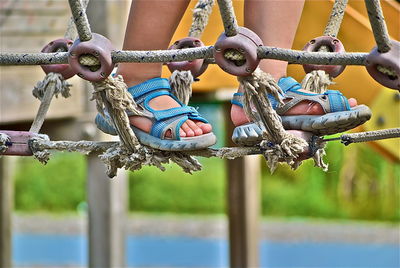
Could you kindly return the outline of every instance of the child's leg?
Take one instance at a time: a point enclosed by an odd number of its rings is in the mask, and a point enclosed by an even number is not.
[[[304,0],[246,0],[244,14],[245,22],[245,26],[258,34],[263,41],[264,45],[291,49],[304,4]],[[264,71],[271,74],[277,81],[282,77],[286,76],[286,72],[288,63],[284,61],[273,60],[269,59],[265,59],[260,62],[260,68]],[[285,115],[313,114],[318,115],[325,114],[322,108],[319,104],[311,103],[304,101],[290,109]],[[233,123],[238,126],[249,122],[242,109],[236,105],[232,105],[231,115]],[[357,105],[355,99],[349,99],[350,107]]]
[[[167,49],[173,35],[188,5],[189,0],[133,0],[132,3],[128,20],[123,48],[125,50],[163,50]],[[126,83],[130,87],[155,77],[161,77],[162,63],[122,63],[119,64],[117,73],[123,76]],[[181,137],[188,137],[205,134],[211,132],[211,125],[187,120],[182,126],[180,132]],[[179,104],[169,96],[159,96],[150,101],[150,106],[154,109],[159,110],[163,110],[175,107],[179,107]],[[143,117],[134,116],[130,118],[131,124],[149,133],[153,123],[148,119]]]

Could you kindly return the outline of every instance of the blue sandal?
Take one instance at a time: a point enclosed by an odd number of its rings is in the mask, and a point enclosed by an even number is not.
[[[338,90],[329,90],[322,94],[307,93],[299,91],[302,87],[297,81],[290,77],[284,77],[279,80],[278,84],[284,93],[285,104],[280,106],[273,96],[268,96],[271,104],[281,118],[283,127],[288,130],[301,130],[313,133],[318,136],[335,134],[349,130],[358,126],[370,119],[372,112],[366,105],[361,105],[351,108],[347,99]],[[256,123],[249,123],[235,128],[233,134],[232,139],[235,143],[243,145],[253,145],[262,140],[261,134],[263,130]],[[302,101],[308,101],[320,104],[325,112],[323,115],[298,115],[284,116],[286,112]],[[244,107],[242,103],[243,93],[235,93],[231,103]]]
[[[153,123],[150,133],[147,133],[131,125],[131,127],[140,142],[150,147],[161,150],[170,151],[182,151],[202,149],[210,147],[216,143],[216,137],[212,132],[198,136],[192,137],[179,137],[180,128],[188,119],[208,123],[206,119],[202,118],[195,108],[182,104],[170,91],[170,86],[168,80],[163,78],[154,78],[135,86],[128,88],[129,93],[131,94],[138,105],[143,109],[142,111],[145,117],[150,119]],[[171,97],[182,106],[164,110],[154,110],[149,106],[149,102],[153,99],[163,95],[167,95]],[[111,135],[118,135],[110,119],[109,115],[104,116],[97,114],[95,121],[97,127],[104,132]],[[164,137],[168,130],[171,134],[171,138]]]

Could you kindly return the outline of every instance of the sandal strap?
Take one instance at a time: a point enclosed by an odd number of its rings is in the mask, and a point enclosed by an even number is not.
[[[166,132],[169,130],[171,131],[171,139],[178,140],[180,140],[180,128],[184,122],[188,121],[188,116],[184,115],[179,115],[181,116],[177,116],[167,119],[158,121],[154,121],[150,133],[153,136],[164,140]]]
[[[144,116],[152,120],[153,124],[149,135],[163,139],[165,138],[165,133],[170,130],[172,139],[180,140],[180,128],[183,123],[189,119],[197,120],[202,122],[209,123],[205,119],[201,117],[197,110],[193,107],[187,106],[183,104],[171,93],[168,79],[162,78],[155,78],[146,81],[138,85],[129,88],[128,90],[138,105],[139,104],[143,108]],[[164,110],[155,110],[148,105],[152,99],[163,95],[167,95],[174,99],[181,106]]]
[[[288,91],[296,91],[302,88],[300,83],[297,82],[294,78],[290,77],[283,77],[279,79],[278,84],[278,85],[282,90],[285,94]]]
[[[289,101],[285,102],[285,104],[277,108],[276,110],[279,115],[282,115],[302,101],[308,101],[320,104],[323,109],[325,113],[330,113],[343,111],[347,111],[351,109],[347,99],[339,91],[335,90],[329,90],[322,94],[312,94],[299,91],[290,91],[292,90],[286,92],[285,97],[286,99],[290,99]]]
[[[243,108],[243,104],[244,94],[245,93],[237,92],[235,93],[234,93],[232,98],[231,100],[231,104],[234,104],[239,106]]]
[[[167,95],[170,91],[170,85],[168,81],[168,79],[162,78],[153,78],[142,83],[128,88],[128,92],[130,93],[137,104],[141,104],[147,97],[150,94],[154,92],[160,92],[167,93],[163,95]]]

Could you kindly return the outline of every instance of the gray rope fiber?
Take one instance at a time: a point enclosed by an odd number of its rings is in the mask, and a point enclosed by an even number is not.
[[[77,34],[76,27],[74,22],[74,18],[72,16],[68,24],[67,29],[65,33],[64,38],[68,39],[73,40],[75,39]],[[89,1],[90,0],[83,0],[82,2],[82,6],[85,11],[88,5]]]
[[[258,48],[258,58],[265,59],[274,59],[286,61],[293,64],[308,64],[331,65],[365,65],[366,58],[368,55],[368,53],[355,52],[349,53],[342,53],[320,52],[311,52],[286,49],[264,46]]]
[[[392,138],[399,138],[400,136],[400,128],[391,128],[393,129],[388,129],[373,131],[364,132],[347,134],[343,134],[340,138],[342,142],[346,145],[348,145],[352,143],[357,143],[364,142],[373,141]]]
[[[52,141],[40,139],[35,141],[33,145],[35,151],[52,150],[74,152],[86,153],[86,154],[94,152],[104,152],[111,147],[118,146],[120,142],[107,142],[85,141]],[[262,150],[258,147],[221,147],[223,148],[215,149],[211,148],[200,150],[189,151],[182,153],[184,154],[193,156],[210,157],[217,157],[229,159],[233,159],[247,155],[251,155],[260,154]],[[154,149],[152,150],[159,151]]]
[[[237,35],[238,31],[238,25],[234,11],[232,3],[232,1],[228,0],[218,0],[218,4],[225,31],[225,35],[228,36],[233,36]]]
[[[343,65],[365,65],[365,60],[368,54],[359,52],[345,53],[315,52],[311,52],[294,50],[263,46],[258,48],[258,57],[262,59],[274,59],[286,61],[297,64]],[[213,58],[213,46],[206,46],[204,47],[170,50],[148,51],[118,51],[112,52],[112,59],[114,63],[125,62],[152,63],[157,62],[170,62],[199,59],[208,59]],[[35,65],[62,64],[68,62],[68,52],[57,52],[55,53],[0,53],[0,65]]]
[[[208,23],[209,17],[212,11],[212,8],[216,1],[212,0],[199,0],[195,7],[194,6],[192,24],[188,34],[189,38],[190,37],[200,38],[205,28]]]
[[[382,53],[388,52],[391,48],[390,39],[385,21],[381,6],[379,0],[365,0],[365,4],[367,9],[370,22],[376,43],[377,43],[378,51]]]
[[[337,37],[345,12],[345,10],[348,0],[335,0],[331,13],[330,17],[326,26],[324,33],[325,36],[328,36]]]
[[[92,35],[90,26],[86,13],[85,9],[80,0],[69,0],[69,3],[76,27],[79,38],[82,41],[88,41],[92,39]]]

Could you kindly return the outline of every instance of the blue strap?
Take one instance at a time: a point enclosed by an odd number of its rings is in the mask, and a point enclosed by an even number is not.
[[[291,91],[295,91],[301,89],[301,85],[296,80],[291,77],[283,77],[279,79],[278,84],[278,85],[282,90],[285,93],[290,90]]]
[[[128,88],[128,92],[132,95],[134,99],[138,98],[142,96],[155,90],[165,89],[170,90],[170,86],[168,80],[169,79],[161,78],[153,78],[142,83]]]
[[[180,117],[175,117],[160,121],[155,121],[150,132],[150,135],[162,139],[164,138],[163,135],[165,132],[167,127],[172,123],[181,117],[181,119],[179,123],[181,123],[182,119],[184,123],[189,118],[186,116],[178,116]],[[179,129],[178,127],[178,132],[175,132],[178,140],[179,140]],[[180,128],[180,126],[183,124],[178,124]]]
[[[329,99],[330,108],[330,112],[336,112],[349,110],[351,109],[349,104],[347,98],[344,97],[340,91],[334,90],[328,90],[323,94],[326,95],[327,95]]]
[[[152,112],[154,116],[154,117],[157,121],[162,120],[168,119],[180,115],[194,114],[195,115],[197,114],[197,110],[195,108],[188,106],[182,106],[184,107],[169,108],[171,109],[161,110],[153,110]]]
[[[233,98],[231,100],[231,104],[234,104],[239,106],[243,108],[243,103],[236,98],[235,98],[236,96],[240,97],[245,95],[243,94],[245,93],[237,92],[233,94]]]

